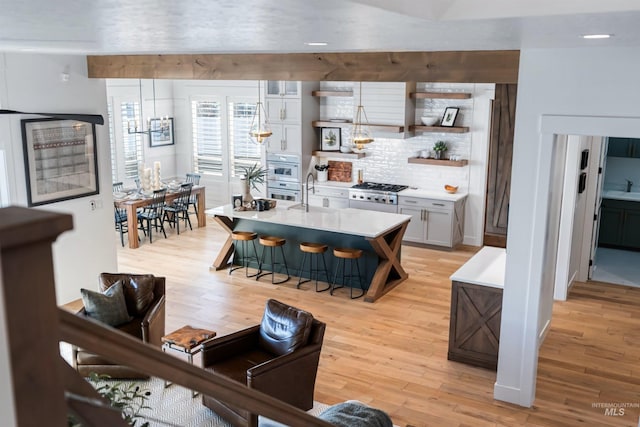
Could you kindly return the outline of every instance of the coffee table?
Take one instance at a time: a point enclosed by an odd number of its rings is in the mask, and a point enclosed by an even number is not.
[[[201,351],[205,345],[215,338],[217,332],[209,330],[197,328],[187,325],[161,338],[162,343],[162,350],[165,352],[174,352],[186,355],[189,363],[193,365],[193,356]],[[165,381],[165,388],[172,384],[171,382]],[[192,391],[192,397],[196,396],[198,392]]]

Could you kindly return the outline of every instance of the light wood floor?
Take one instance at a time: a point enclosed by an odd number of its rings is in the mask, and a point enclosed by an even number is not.
[[[637,426],[640,410],[637,406],[640,401],[640,289],[593,283],[575,285],[566,303],[555,303],[551,328],[540,352],[535,406],[529,409],[493,400],[495,372],[447,361],[450,291],[449,276],[478,249],[469,247],[450,252],[403,246],[402,262],[409,275],[408,280],[373,304],[349,299],[344,288],[333,295],[314,292],[309,282],[302,290],[295,289],[296,279],[280,286],[245,278],[240,270],[229,276],[226,271],[213,272],[208,269],[226,237],[220,227],[209,219],[207,227],[155,240],[153,245],[144,240],[139,249],[119,249],[119,269],[123,272],[148,272],[167,277],[167,331],[189,324],[213,329],[222,335],[259,322],[266,300],[271,297],[307,310],[327,324],[315,393],[315,400],[330,404],[356,399],[386,411],[397,425],[430,426]],[[629,403],[637,407],[626,408],[624,416],[605,416],[603,408],[593,408],[592,403]]]

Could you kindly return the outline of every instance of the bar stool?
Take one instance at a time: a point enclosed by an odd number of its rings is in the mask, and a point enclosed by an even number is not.
[[[333,253],[336,258],[338,258],[333,282],[331,286],[330,294],[333,295],[334,290],[344,287],[348,279],[351,285],[357,276],[359,287],[361,291],[360,295],[353,296],[353,286],[350,286],[350,298],[355,299],[363,296],[365,292],[362,283],[362,278],[359,267],[358,261],[364,252],[360,249],[344,248],[334,248]],[[339,271],[341,262],[342,264],[342,286],[336,286]],[[350,267],[349,274],[345,274],[346,261],[349,261]],[[354,274],[354,263],[357,270],[357,275]]]
[[[284,238],[272,236],[259,236],[259,243],[263,246],[260,264],[260,272],[256,277],[256,281],[261,277],[271,274],[271,280],[272,284],[279,284],[288,281],[290,278],[283,247],[287,241]],[[287,275],[285,279],[275,282],[275,271],[276,265],[284,265]],[[271,272],[262,272],[263,268],[262,268],[265,263],[265,253],[267,252],[267,248],[269,248],[270,256],[270,260]],[[276,251],[275,250],[277,246],[281,248],[282,262],[275,262]]]
[[[239,260],[240,264],[234,267],[230,267],[229,271],[229,275],[234,271],[240,268],[245,268],[245,273],[246,277],[252,277],[256,276],[261,272],[260,267],[260,261],[258,257],[255,241],[257,238],[257,233],[244,231],[232,231],[231,238],[235,241],[234,246],[234,263],[235,265],[238,254],[236,245],[240,244],[242,248],[242,256]],[[249,275],[248,270],[249,263],[251,259],[254,259],[258,265],[258,271],[254,274]],[[253,256],[250,256],[248,250],[248,242],[251,241],[253,245]]]
[[[323,292],[331,288],[330,278],[326,264],[326,261],[324,255],[328,248],[327,244],[303,242],[298,246],[303,253],[303,257],[300,269],[300,275],[298,283],[296,287],[299,289],[301,284],[311,281],[313,277],[313,273],[315,272],[315,288],[316,292]],[[319,267],[319,262],[318,257],[321,257],[324,267],[324,273],[328,284],[326,288],[322,289],[318,289],[318,277],[321,272],[323,272]],[[307,256],[309,253],[309,279],[303,280],[301,275],[304,271],[304,267]],[[313,268],[313,259],[316,258],[316,269]]]

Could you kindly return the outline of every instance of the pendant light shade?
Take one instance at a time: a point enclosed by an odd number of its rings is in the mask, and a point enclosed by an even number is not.
[[[369,125],[365,110],[362,104],[362,84],[360,81],[359,103],[352,128],[351,135],[352,144],[358,149],[364,149],[364,145],[368,144],[374,141],[369,128]]]
[[[258,99],[252,120],[249,133],[250,138],[254,143],[261,144],[268,142],[268,138],[272,135],[270,124],[266,112],[260,99],[260,81],[258,81]]]

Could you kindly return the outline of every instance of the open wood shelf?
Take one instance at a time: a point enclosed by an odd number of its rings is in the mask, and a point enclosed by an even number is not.
[[[408,159],[408,163],[421,164],[435,165],[442,166],[447,166],[460,167],[464,166],[468,164],[468,160],[462,160],[454,161],[445,159],[441,160],[430,158],[424,158],[410,157]]]
[[[447,133],[465,133],[469,132],[469,127],[451,127],[435,126],[431,126],[411,125],[409,128],[410,131],[426,132]]]
[[[311,92],[312,96],[319,97],[328,97],[332,96],[339,97],[352,97],[353,95],[353,91],[333,90],[316,90]]]
[[[439,92],[412,92],[409,97],[416,99],[425,99],[429,98],[429,99],[433,98],[440,99],[467,99],[471,98],[472,94],[471,93],[453,92],[445,92],[447,93]]]
[[[405,126],[395,125],[388,125],[368,124],[368,127],[375,131],[382,132],[397,133],[401,133],[405,131]],[[326,127],[342,127],[351,126],[354,124],[351,122],[343,122],[321,121],[313,121],[312,126],[317,128]]]
[[[314,156],[334,158],[343,158],[358,159],[366,157],[366,153],[343,153],[339,151],[321,151],[313,151],[312,154]]]

